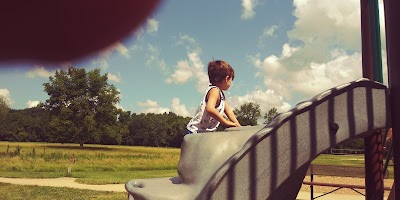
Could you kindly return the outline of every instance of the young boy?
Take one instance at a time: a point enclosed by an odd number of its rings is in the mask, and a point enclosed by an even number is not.
[[[201,103],[194,116],[190,121],[187,126],[187,134],[206,132],[211,132],[216,130],[220,123],[221,123],[228,127],[239,127],[240,125],[233,112],[226,101],[223,91],[228,90],[234,78],[234,71],[232,67],[226,62],[221,60],[218,60],[209,62],[208,67],[208,73],[210,84]],[[223,117],[224,112],[229,120]]]

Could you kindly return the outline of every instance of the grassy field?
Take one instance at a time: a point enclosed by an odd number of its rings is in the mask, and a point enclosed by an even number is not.
[[[71,167],[71,171],[70,176],[78,178],[78,182],[93,184],[101,184],[124,183],[130,179],[139,178],[143,178],[173,176],[177,175],[176,170],[180,154],[180,149],[173,148],[133,147],[129,146],[85,145],[83,149],[76,144],[25,143],[0,142],[0,176],[5,177],[46,178],[62,177],[67,176],[68,168]],[[71,162],[74,156],[76,162]]]
[[[71,167],[71,172],[69,176],[77,178],[77,182],[89,184],[108,184],[125,183],[131,179],[161,177],[177,176],[177,167],[180,155],[180,149],[174,148],[165,148],[122,146],[100,145],[85,145],[83,149],[79,148],[78,144],[25,143],[0,142],[0,177],[39,178],[48,178],[63,177],[67,176],[68,168]],[[66,188],[58,188],[31,186],[20,186],[0,183],[0,196],[4,199],[52,199],[56,196],[60,199],[126,199],[126,193],[104,192],[99,192]],[[357,166],[364,167],[364,159],[363,155],[327,155],[323,154],[314,160],[313,164]],[[389,170],[393,171],[393,167],[391,163]],[[18,191],[18,195],[14,195],[14,191]]]
[[[336,155],[326,154],[322,154],[319,156],[314,160],[313,160],[312,164],[331,165],[347,166],[364,167],[364,154],[352,155]],[[392,161],[390,161],[388,166],[388,170],[392,173],[393,173],[393,165]]]

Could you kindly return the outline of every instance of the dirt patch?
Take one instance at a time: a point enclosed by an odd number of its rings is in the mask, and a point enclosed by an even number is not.
[[[314,174],[313,179],[314,182],[328,183],[341,184],[352,185],[365,186],[365,167],[347,166],[323,165],[312,164],[307,172],[307,176],[305,177],[304,181],[311,182],[311,178],[309,174]],[[318,186],[314,186],[314,193],[323,193],[330,192],[338,187]],[[336,194],[344,194],[357,195],[358,193],[349,188],[343,188],[333,192]],[[384,187],[392,187],[394,180],[389,178],[389,173],[386,174],[384,181]],[[310,186],[302,184],[301,191],[310,192]],[[355,189],[363,194],[365,194],[365,189]],[[390,191],[385,191],[385,196],[389,195]]]
[[[313,180],[314,182],[335,183],[339,184],[358,185],[365,185],[365,179],[363,178],[346,177],[332,176],[322,176],[314,175]],[[337,188],[333,187],[319,186],[314,186],[314,192],[317,193],[323,193],[331,191]],[[356,192],[352,190],[347,188],[344,188],[334,192],[336,193],[334,194],[344,194],[357,195],[357,193]],[[384,187],[392,187],[394,180],[395,179],[384,179]],[[310,186],[308,185],[304,185],[304,183],[299,191],[310,192]],[[304,180],[305,181],[310,181],[311,177],[310,176],[306,176]],[[365,194],[365,190],[361,189],[356,189],[361,193]],[[385,196],[388,196],[390,191],[385,191]]]

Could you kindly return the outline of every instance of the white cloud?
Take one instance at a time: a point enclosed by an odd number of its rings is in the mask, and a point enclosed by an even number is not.
[[[362,62],[361,54],[357,52],[350,54],[341,49],[335,49],[330,52],[329,60],[326,62],[313,62],[302,64],[297,66],[293,66],[293,56],[304,49],[296,47],[291,47],[286,44],[285,43],[281,56],[271,55],[261,60],[259,54],[250,58],[251,62],[260,70],[256,74],[256,76],[264,78],[264,85],[278,95],[283,97],[286,101],[290,100],[294,97],[304,99],[308,99],[323,91],[341,84],[355,80],[362,77],[361,61]]]
[[[258,0],[242,0],[242,11],[241,18],[242,20],[246,20],[254,18],[255,14],[256,14],[254,10],[254,9],[257,5],[258,4]]]
[[[110,66],[109,61],[109,59],[115,51],[117,53],[126,59],[128,59],[131,57],[130,52],[130,51],[125,45],[120,42],[116,42],[116,43],[99,52],[98,56],[91,60],[91,64],[94,66],[99,68],[103,70],[107,70]]]
[[[261,114],[263,115],[267,112],[272,108],[277,108],[278,112],[283,112],[287,111],[292,107],[289,103],[285,101],[283,97],[277,94],[272,90],[268,89],[270,90],[263,91],[261,90],[257,90],[243,96],[236,96],[229,99],[228,98],[229,103],[232,108],[236,107],[238,108],[243,104],[247,102],[251,102],[258,103],[260,106]]]
[[[98,59],[92,60],[92,65],[94,65],[96,67],[100,68],[102,70],[107,70],[110,66],[108,60],[105,58],[100,58]]]
[[[148,100],[150,99],[146,100],[145,102],[138,102],[138,105],[142,107],[158,107],[158,103],[156,101]]]
[[[276,25],[272,25],[274,26],[266,27],[265,27],[261,36],[260,35],[260,39],[264,39],[275,36],[275,32],[278,28],[278,26]]]
[[[26,104],[28,108],[36,107],[40,102],[41,101],[36,101],[28,100],[28,102]]]
[[[266,27],[264,28],[262,33],[260,37],[259,38],[259,44],[257,44],[261,47],[263,47],[268,38],[275,37],[276,37],[276,34],[275,33],[278,28],[278,26],[276,25],[272,25],[274,26]]]
[[[154,67],[155,66],[165,72],[167,69],[166,63],[165,63],[164,59],[162,59],[160,54],[161,50],[160,48],[154,45],[150,44],[147,45],[146,59],[145,64],[148,66]]]
[[[189,64],[188,61],[184,60],[185,61],[178,61],[175,71],[170,77],[166,79],[166,83],[170,83],[181,84],[186,83],[193,75],[193,73]]]
[[[263,78],[265,87],[276,95],[282,97],[282,102],[296,101],[308,99],[321,92],[341,84],[355,80],[362,77],[361,37],[360,20],[360,8],[359,1],[347,1],[343,0],[331,1],[309,0],[294,0],[294,10],[293,14],[297,18],[294,24],[293,29],[288,31],[289,41],[283,45],[281,55],[269,55],[261,56],[259,53],[249,57],[251,61],[258,70],[255,75]],[[274,106],[287,105],[282,103]],[[385,59],[383,59],[383,65],[385,65]]]
[[[287,43],[286,42],[283,46],[282,53],[282,57],[287,58],[291,57],[293,54],[294,53],[300,49],[299,47],[292,47]]]
[[[199,57],[198,53],[193,52],[188,54],[188,59],[190,60],[179,61],[174,72],[170,77],[165,80],[167,84],[168,83],[181,84],[185,83],[192,78],[195,79],[196,83],[196,87],[199,92],[203,93],[206,89],[208,86],[209,82],[207,73],[204,70],[204,66]]]
[[[171,103],[172,112],[173,112],[178,115],[186,117],[191,116],[188,111],[185,105],[184,104],[180,104],[180,99],[176,97],[172,99],[172,105]]]
[[[362,70],[361,65],[362,59],[360,53],[355,53],[351,55],[344,54],[326,63],[312,63],[306,68],[296,74],[294,81],[297,84],[293,84],[293,89],[298,92],[299,92],[308,96],[316,95],[318,93],[336,86],[358,79],[362,77]]]
[[[55,74],[55,70],[51,71],[46,70],[44,67],[40,66],[35,66],[34,68],[26,72],[26,76],[30,78],[40,77],[41,78],[49,78],[49,77],[54,75]]]
[[[287,33],[291,41],[300,41],[303,43],[303,47],[302,51],[298,53],[295,59],[299,60],[302,59],[306,64],[312,61],[317,62],[326,62],[330,59],[329,54],[332,49],[337,48],[345,49],[347,51],[361,51],[360,14],[360,5],[359,1],[336,0],[334,1],[306,0],[294,0],[294,5],[295,9],[293,13],[296,18],[293,29]]]
[[[128,48],[126,48],[126,46],[121,43],[118,43],[115,48],[116,51],[121,55],[126,58],[130,58],[130,56]]]
[[[208,74],[205,72],[203,63],[202,63],[200,59],[199,54],[195,53],[189,53],[188,57],[192,65],[192,69],[194,70],[194,75],[196,79],[196,87],[199,92],[202,93],[205,91],[209,84]]]
[[[144,102],[138,102],[138,106],[142,107],[144,109],[140,112],[145,113],[150,113],[161,114],[171,112],[173,112],[178,115],[186,117],[190,115],[185,105],[181,103],[179,98],[176,97],[172,99],[171,104],[171,108],[163,107],[158,104],[158,102],[150,100],[149,99]]]
[[[138,104],[139,106],[144,108],[144,110],[142,110],[142,113],[149,113],[162,114],[166,112],[170,112],[170,110],[169,108],[161,107],[159,106],[158,102],[150,100],[146,100],[145,102],[138,102]]]
[[[178,46],[185,46],[185,47],[188,52],[192,52],[201,53],[201,49],[200,46],[194,38],[186,34],[179,33],[179,35],[176,44]]]
[[[256,74],[259,75],[263,75],[264,73],[267,74],[267,73],[272,76],[272,75],[276,75],[280,73],[284,73],[284,68],[280,62],[280,58],[274,55],[272,55],[267,57],[263,60],[262,61],[254,58],[253,61],[256,66],[257,67],[261,69],[261,71]]]
[[[170,112],[169,108],[159,107],[150,107],[142,111],[144,113],[150,113],[159,114],[168,113]]]
[[[184,46],[187,51],[188,60],[182,60],[178,61],[174,71],[165,81],[166,83],[173,84],[183,84],[192,79],[193,77],[197,82],[196,86],[199,91],[204,92],[208,84],[208,75],[204,71],[204,66],[201,61],[200,58],[201,49],[195,39],[185,34],[180,33],[178,39],[176,43],[177,46]]]
[[[152,34],[157,32],[158,30],[158,26],[159,22],[153,18],[149,19],[148,18],[147,23],[146,31],[148,34]]]
[[[9,90],[5,88],[1,88],[3,89],[0,89],[0,97],[1,95],[4,99],[6,103],[6,104],[11,105],[14,103],[14,100],[11,99],[11,94]]]
[[[143,40],[145,37],[147,32],[148,35],[153,35],[157,33],[158,31],[159,23],[156,19],[152,18],[150,18],[146,20],[148,21],[140,27],[136,29],[134,34],[137,41],[139,40]]]
[[[306,0],[294,0],[294,16],[297,17],[293,29],[287,33],[291,40],[297,40],[303,43],[302,48],[296,48],[294,52],[290,49],[287,51],[283,48],[282,56],[279,61],[283,65],[288,74],[279,81],[285,81],[291,93],[295,92],[306,98],[330,88],[362,77],[362,60],[360,52],[361,50],[360,7],[359,1],[350,1],[342,0],[332,1]]]
[[[108,73],[107,78],[108,76],[108,80],[118,83],[122,82],[121,81],[121,77],[120,74],[116,75],[111,73]]]
[[[107,59],[115,52],[116,52],[120,55],[127,59],[130,58],[130,54],[129,50],[124,44],[120,42],[117,42],[115,43],[101,51],[100,51],[99,55],[97,59]]]

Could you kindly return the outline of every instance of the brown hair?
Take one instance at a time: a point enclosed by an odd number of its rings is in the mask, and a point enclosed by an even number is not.
[[[211,84],[219,83],[224,80],[226,76],[232,77],[232,81],[234,78],[234,71],[232,67],[226,62],[222,60],[215,60],[208,62],[208,72],[209,80]]]

